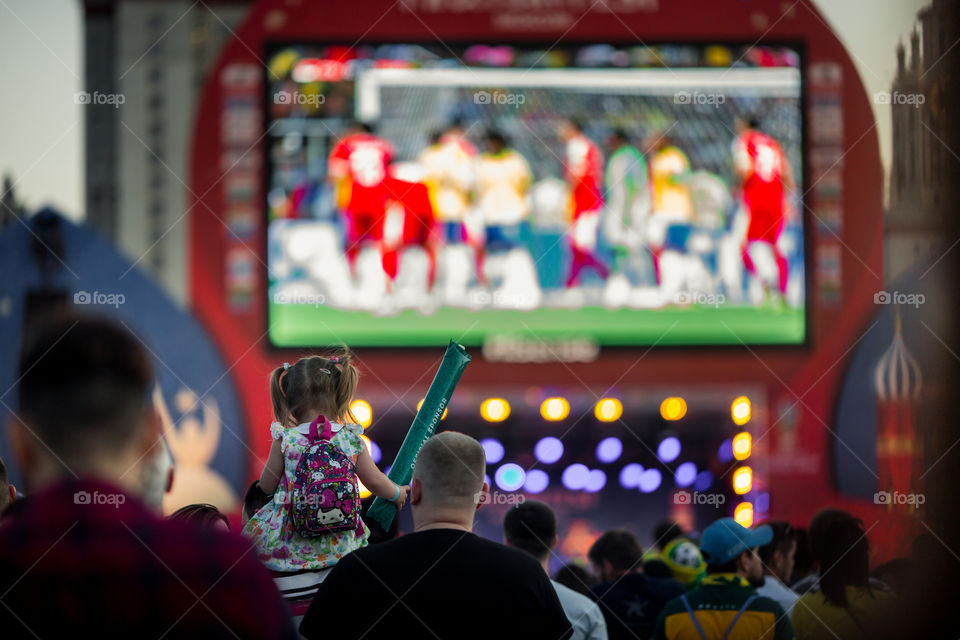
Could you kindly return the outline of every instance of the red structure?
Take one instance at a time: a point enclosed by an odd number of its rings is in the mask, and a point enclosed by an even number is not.
[[[802,43],[805,60],[807,209],[808,341],[804,347],[732,347],[604,350],[595,362],[570,368],[557,364],[502,364],[475,358],[457,393],[476,396],[490,390],[537,385],[601,393],[616,379],[622,389],[758,389],[750,425],[755,446],[751,466],[771,496],[770,516],[804,523],[821,507],[834,504],[872,521],[886,513],[870,501],[837,495],[830,476],[831,416],[845,362],[874,311],[873,294],[882,287],[882,172],[874,120],[868,97],[848,54],[809,0],[793,4],[772,0],[725,3],[721,11],[712,1],[621,0],[593,6],[581,1],[534,3],[509,1],[473,2],[369,0],[361,4],[262,1],[255,4],[209,76],[195,123],[190,190],[197,195],[190,213],[192,299],[197,313],[217,342],[240,388],[250,447],[262,457],[267,453],[270,409],[266,387],[267,374],[278,362],[294,356],[268,346],[265,309],[266,287],[265,215],[251,240],[240,241],[226,228],[226,186],[237,172],[262,177],[255,187],[262,192],[263,142],[248,150],[231,147],[223,107],[237,87],[263,95],[263,54],[267,42],[479,41],[612,43],[685,42]],[[438,356],[434,351],[369,349],[359,353],[365,368],[364,397],[393,399],[423,372],[427,374],[402,398],[416,403],[429,381]],[[824,123],[819,98],[826,94],[840,107],[839,120]],[[840,194],[823,195],[816,185],[839,176],[842,187]],[[818,138],[840,148],[840,156],[818,153]],[[237,311],[235,291],[244,291],[255,303]],[[259,461],[250,459],[251,475],[259,472]],[[252,197],[263,203],[266,195],[258,191]]]

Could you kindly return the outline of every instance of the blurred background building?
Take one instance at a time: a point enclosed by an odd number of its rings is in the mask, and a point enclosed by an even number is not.
[[[901,41],[897,48],[897,70],[890,92],[893,152],[890,173],[890,199],[885,221],[885,280],[890,283],[917,261],[932,255],[944,243],[942,230],[945,219],[944,197],[947,187],[956,176],[956,156],[942,138],[948,116],[944,98],[945,83],[951,81],[948,64],[940,64],[950,48],[956,43],[950,40],[946,31],[949,25],[946,13],[951,2],[936,0],[918,12],[918,24],[909,37],[909,52]]]
[[[186,214],[190,194],[187,187],[189,140],[197,95],[222,46],[246,12],[249,1],[213,1],[205,3],[182,1],[84,0],[84,92],[124,96],[117,108],[84,109],[86,143],[84,159],[87,221],[145,270],[182,306],[188,305],[187,278],[188,271]]]

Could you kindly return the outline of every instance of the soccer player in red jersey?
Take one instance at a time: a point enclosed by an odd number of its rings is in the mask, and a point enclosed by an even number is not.
[[[581,124],[572,118],[562,121],[558,133],[565,143],[564,171],[566,180],[570,188],[572,208],[572,223],[568,233],[572,255],[572,262],[566,284],[568,288],[575,285],[583,268],[589,266],[594,268],[605,281],[609,273],[608,268],[593,254],[597,241],[597,234],[603,202],[602,192],[603,178],[603,159],[600,149],[583,134]]]
[[[346,220],[346,254],[352,269],[361,245],[366,242],[379,243],[382,238],[382,226],[389,194],[387,186],[388,168],[394,156],[394,150],[390,143],[374,134],[370,125],[355,122],[348,131],[346,136],[338,142],[330,154],[328,176],[336,188],[338,205],[343,209]]]
[[[779,144],[771,137],[761,131],[757,119],[738,119],[736,124],[738,136],[733,145],[734,168],[741,194],[743,205],[749,217],[745,240],[741,248],[741,256],[747,270],[756,276],[756,267],[749,253],[751,245],[758,242],[768,243],[772,251],[778,268],[778,288],[782,297],[786,293],[789,269],[787,259],[776,245],[782,231],[787,213],[786,192],[793,191],[794,183],[790,167]]]

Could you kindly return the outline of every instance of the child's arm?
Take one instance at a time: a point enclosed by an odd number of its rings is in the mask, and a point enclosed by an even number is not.
[[[262,491],[269,495],[274,493],[277,488],[284,471],[284,464],[281,440],[273,440],[267,461],[262,472],[259,483]]]
[[[399,487],[381,472],[372,459],[365,446],[358,457],[356,468],[358,477],[365,487],[377,496],[395,502],[400,510],[403,506],[407,498],[409,486]],[[396,493],[399,488],[399,495]]]

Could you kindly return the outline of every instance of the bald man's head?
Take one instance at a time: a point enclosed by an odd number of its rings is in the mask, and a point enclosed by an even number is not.
[[[419,452],[413,475],[422,485],[423,499],[426,504],[436,507],[456,507],[473,508],[482,489],[486,462],[483,448],[477,440],[458,432],[444,431],[428,439]]]

